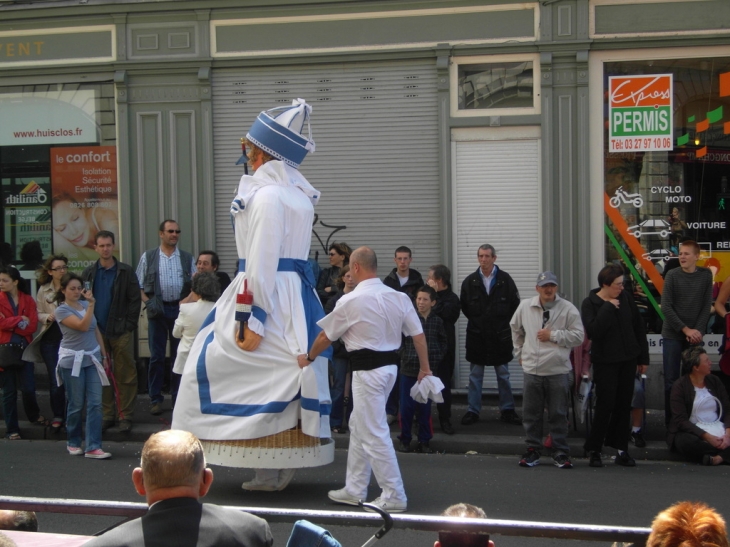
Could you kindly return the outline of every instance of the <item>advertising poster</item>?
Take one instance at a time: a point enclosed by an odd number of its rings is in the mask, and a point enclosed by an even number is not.
[[[112,146],[81,146],[79,147],[51,148],[51,176],[53,192],[51,202],[54,253],[63,253],[68,257],[70,270],[80,271],[97,260],[98,256],[94,249],[95,236],[101,230],[111,231],[118,238],[119,228],[116,148]]]
[[[607,79],[604,98],[605,102],[604,194],[606,261],[623,265],[628,283],[646,323],[651,352],[661,352],[661,329],[665,318],[661,305],[665,276],[671,269],[681,267],[678,258],[679,246],[683,241],[692,240],[700,246],[698,266],[708,268],[713,274],[713,299],[730,276],[730,99],[730,57],[712,59],[629,61],[606,62]],[[717,313],[711,313],[704,342],[710,349],[717,348],[726,323]]]
[[[2,194],[6,240],[15,251],[14,259],[19,260],[22,246],[31,241],[39,241],[44,257],[51,253],[51,233],[50,180],[47,176],[33,178],[16,178],[3,180],[3,196]]]
[[[672,78],[671,73],[646,76],[609,77],[609,138],[610,152],[637,151],[653,151],[672,150],[672,122],[673,118],[672,101]]]

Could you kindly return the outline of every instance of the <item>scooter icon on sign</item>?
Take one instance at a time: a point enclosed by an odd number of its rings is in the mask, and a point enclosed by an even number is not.
[[[633,194],[630,194],[623,190],[621,185],[616,191],[614,197],[610,198],[609,203],[613,208],[617,208],[623,203],[629,203],[634,205],[635,207],[640,208],[643,204],[643,199],[641,195],[637,193]]]

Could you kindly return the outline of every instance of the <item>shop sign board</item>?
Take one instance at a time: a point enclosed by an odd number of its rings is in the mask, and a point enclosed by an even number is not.
[[[673,92],[673,74],[656,74],[654,75],[620,76],[609,77],[609,153],[632,151],[636,152],[672,150],[673,112],[672,108]]]
[[[51,215],[50,180],[47,176],[35,178],[17,178],[13,180],[14,184],[3,182],[2,200],[6,240],[15,249],[16,255],[14,259],[18,260],[20,251],[25,243],[32,241],[40,241],[44,257],[51,253]]]
[[[73,92],[61,92],[56,96],[39,97],[16,93],[8,94],[0,94],[0,111],[2,118],[0,125],[0,146],[36,145],[41,144],[64,144],[98,142],[98,131],[95,116],[95,98],[93,90],[77,90]]]
[[[51,148],[51,176],[53,192],[52,201],[52,220],[54,253],[64,253],[69,259],[69,268],[78,272],[99,258],[94,249],[95,237],[100,230],[107,230],[114,233],[117,244],[119,234],[117,168],[116,148],[112,146],[81,146]]]

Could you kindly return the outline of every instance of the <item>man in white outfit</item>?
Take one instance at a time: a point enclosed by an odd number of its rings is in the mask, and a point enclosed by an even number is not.
[[[385,286],[377,276],[377,257],[369,247],[360,247],[350,256],[350,273],[357,285],[355,289],[341,298],[332,313],[316,323],[322,328],[307,354],[298,355],[299,367],[308,367],[334,340],[341,339],[350,355],[353,373],[352,386],[354,408],[350,420],[351,435],[348,454],[346,487],[328,492],[329,498],[339,503],[354,505],[366,498],[372,470],[383,493],[371,503],[389,512],[404,512],[407,507],[407,500],[386,418],[385,403],[397,377],[401,335],[412,336],[420,364],[419,381],[431,374],[425,337],[420,321],[408,296]]]

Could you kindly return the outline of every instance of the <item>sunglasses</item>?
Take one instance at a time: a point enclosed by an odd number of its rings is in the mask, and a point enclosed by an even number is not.
[[[167,233],[172,234],[180,234],[181,232],[181,230],[166,230]]]
[[[60,266],[62,267],[51,268],[50,271],[67,271],[68,269],[68,267],[66,266]]]
[[[335,256],[338,254],[334,252],[331,252],[330,254],[329,252],[329,256]]]

